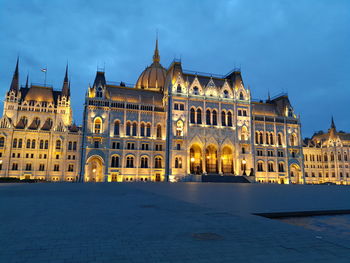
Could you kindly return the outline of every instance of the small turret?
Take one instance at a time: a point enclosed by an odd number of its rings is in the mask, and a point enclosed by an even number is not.
[[[332,115],[331,122],[331,126],[329,130],[330,138],[335,138],[337,131],[336,132],[336,128],[333,117]]]

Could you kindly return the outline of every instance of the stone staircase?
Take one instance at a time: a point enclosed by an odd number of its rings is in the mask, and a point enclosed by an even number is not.
[[[211,174],[207,175],[202,175],[202,182],[206,182],[225,183],[250,183],[252,182],[245,177],[247,176],[243,176],[225,175],[214,174]]]

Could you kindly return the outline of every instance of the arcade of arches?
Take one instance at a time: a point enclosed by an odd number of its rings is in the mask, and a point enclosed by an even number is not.
[[[234,174],[234,163],[233,152],[232,148],[228,146],[224,146],[219,152],[218,148],[214,145],[210,144],[204,150],[197,144],[195,144],[190,147],[190,160],[189,158],[190,166],[190,174],[200,174],[204,173],[211,174]]]

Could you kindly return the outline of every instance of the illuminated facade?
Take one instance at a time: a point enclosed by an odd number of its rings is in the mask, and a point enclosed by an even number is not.
[[[70,87],[67,68],[62,88],[61,90],[55,90],[51,87],[46,85],[40,85],[28,84],[28,78],[25,86],[20,87],[19,82],[19,78],[18,59],[10,88],[5,97],[3,115],[0,120],[0,177],[14,177],[22,179],[37,179],[51,181],[74,181],[78,179],[80,163],[80,145],[81,133],[79,128],[72,123],[72,112],[70,104]]]
[[[251,90],[245,86],[239,69],[222,76],[182,70],[181,61],[174,61],[167,70],[161,65],[157,42],[153,58],[153,63],[142,72],[135,86],[129,86],[124,83],[114,83],[106,81],[104,72],[98,71],[93,86],[88,88],[85,105],[83,127],[83,142],[81,181],[173,181],[194,180],[201,176],[219,175],[236,176],[244,176],[251,181],[278,183],[303,183],[303,160],[299,118],[295,114],[286,94],[260,103],[251,99]]]
[[[314,184],[325,183],[346,184],[350,184],[350,161],[349,157],[350,153],[350,133],[338,132],[332,118],[331,126],[327,133],[321,131],[313,135],[311,139],[305,139],[303,148],[305,169],[305,183]]]

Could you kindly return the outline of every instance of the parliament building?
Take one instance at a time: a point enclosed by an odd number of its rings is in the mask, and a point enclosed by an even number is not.
[[[339,133],[331,129],[328,138],[325,134],[315,135],[306,145],[301,136],[301,123],[286,94],[258,101],[252,99],[251,90],[244,83],[240,69],[235,69],[225,75],[220,75],[184,70],[181,61],[174,60],[168,68],[162,67],[157,40],[152,62],[139,76],[135,85],[112,82],[107,79],[108,73],[98,70],[93,85],[86,90],[82,127],[75,125],[72,120],[70,88],[67,67],[61,90],[55,90],[47,85],[19,85],[18,60],[10,88],[6,94],[3,116],[0,121],[0,176],[58,181],[106,182],[161,181],[213,181],[223,178],[262,183],[298,184],[331,182],[347,184],[348,170],[348,157],[342,147],[350,145],[348,135]],[[319,176],[320,169],[311,156],[324,156],[325,148],[330,157],[341,152],[343,158],[335,164],[329,163],[327,173],[322,170],[322,180]]]

